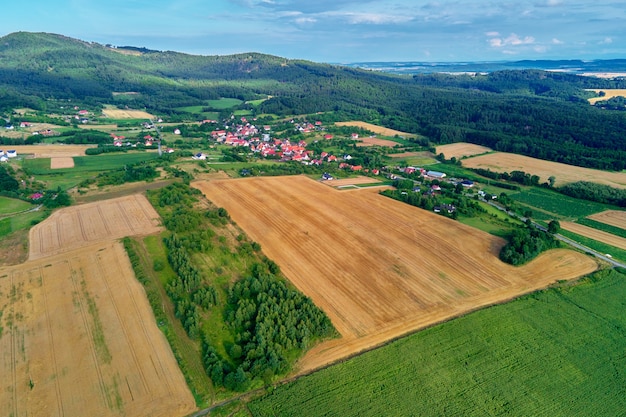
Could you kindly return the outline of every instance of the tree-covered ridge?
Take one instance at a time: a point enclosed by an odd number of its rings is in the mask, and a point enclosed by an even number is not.
[[[626,128],[626,120],[621,112],[604,110],[589,105],[585,100],[591,93],[584,89],[624,87],[625,80],[609,80],[536,70],[502,71],[486,74],[452,76],[440,74],[401,76],[251,53],[226,56],[196,56],[167,51],[125,54],[103,45],[75,40],[57,35],[18,33],[0,38],[0,112],[26,105],[42,111],[51,105],[49,98],[80,100],[97,107],[106,103],[146,109],[156,114],[175,115],[179,106],[206,106],[207,101],[223,97],[237,98],[243,101],[271,97],[254,108],[257,114],[271,114],[275,117],[331,112],[342,114],[347,119],[363,120],[410,133],[419,133],[437,144],[464,141],[488,146],[497,150],[582,166],[620,171],[626,167],[626,138],[622,133]],[[139,93],[130,96],[112,94],[129,91]]]

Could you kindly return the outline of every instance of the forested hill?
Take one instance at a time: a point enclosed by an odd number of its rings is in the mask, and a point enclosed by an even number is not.
[[[163,52],[131,47],[115,48],[52,34],[19,32],[0,38],[0,112],[6,112],[17,106],[45,110],[49,99],[72,99],[96,106],[104,104],[121,104],[150,110],[159,114],[174,114],[177,107],[205,104],[208,99],[231,97],[247,100],[272,96],[257,108],[259,112],[286,115],[333,111],[342,118],[356,118],[405,131],[423,134],[435,142],[468,141],[489,146],[495,149],[597,168],[622,170],[626,162],[626,112],[599,109],[589,105],[585,99],[591,95],[585,88],[626,88],[626,82],[534,70],[500,71],[484,75],[455,76],[440,74],[401,76],[253,53],[225,56],[197,56],[168,51]],[[136,92],[132,96],[112,94],[115,92]]]

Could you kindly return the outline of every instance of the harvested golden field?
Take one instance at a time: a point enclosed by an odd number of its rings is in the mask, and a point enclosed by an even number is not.
[[[96,130],[109,131],[118,129],[118,125],[116,124],[101,124],[91,125],[81,124],[77,126],[81,129],[88,130]]]
[[[593,91],[596,93],[604,92],[605,93],[604,97],[597,97],[589,98],[588,100],[590,104],[594,104],[599,101],[604,101],[616,97],[626,97],[626,89],[588,89],[585,91]]]
[[[369,123],[365,122],[357,121],[350,121],[346,122],[336,122],[335,125],[340,126],[350,126],[362,128],[374,133],[379,134],[384,136],[388,136],[392,137],[396,135],[406,137],[413,137],[417,136],[417,135],[383,127]]]
[[[12,146],[4,145],[3,149],[7,149],[16,150],[18,155],[23,155],[28,154],[32,155],[36,158],[67,158],[77,156],[84,156],[86,149],[97,146],[95,145],[73,145],[51,144],[49,145],[20,145]]]
[[[610,172],[580,167],[538,159],[510,153],[498,152],[489,154],[482,155],[462,160],[462,166],[470,168],[483,168],[498,172],[510,172],[516,170],[523,171],[532,175],[538,175],[541,182],[546,182],[551,175],[555,177],[557,186],[572,182],[581,181],[593,182],[607,185],[618,188],[626,188],[626,172]]]
[[[360,147],[378,146],[385,147],[392,147],[399,146],[399,143],[389,140],[381,139],[374,137],[367,137],[365,138],[359,138],[358,141],[357,146]]]
[[[154,116],[144,111],[137,110],[123,109],[111,108],[107,108],[102,111],[104,116],[109,118],[116,119],[144,119],[148,120],[154,118]]]
[[[71,157],[54,157],[50,159],[50,165],[51,169],[73,168],[74,166],[74,159]]]
[[[612,246],[626,250],[626,239],[597,229],[576,223],[570,222],[561,222],[561,227],[566,230]]]
[[[3,330],[0,334],[0,374],[2,378],[0,393],[0,415],[17,417],[28,416],[159,416],[166,417],[187,415],[195,409],[195,403],[165,337],[158,328],[141,284],[137,281],[123,247],[120,243],[107,242],[82,248],[71,253],[28,262],[19,266],[0,268],[0,309],[3,313],[0,322]]]
[[[626,211],[612,210],[608,210],[606,211],[588,216],[588,218],[594,220],[617,227],[624,229],[626,229]]]
[[[493,150],[484,146],[468,143],[460,142],[436,147],[436,155],[443,153],[446,159],[454,157],[458,159],[465,157],[487,153]]]
[[[92,203],[64,208],[53,213],[49,218],[33,227],[30,231],[30,244],[29,259],[32,260],[59,253],[73,250],[90,243],[105,241],[132,235],[152,234],[161,231],[159,216],[144,196],[137,194],[129,196]]]
[[[516,268],[501,262],[497,255],[503,244],[503,240],[457,222],[385,197],[373,192],[340,192],[303,176],[202,181],[192,184],[217,205],[226,208],[235,222],[254,240],[260,243],[266,255],[277,262],[288,279],[327,313],[342,338],[321,344],[310,351],[300,363],[298,371],[311,370],[437,322],[544,287],[558,280],[579,277],[597,269],[597,263],[589,257],[569,250],[550,251],[524,267]]]

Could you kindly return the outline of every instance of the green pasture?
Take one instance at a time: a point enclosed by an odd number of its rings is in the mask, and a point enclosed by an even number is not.
[[[0,196],[0,216],[8,214],[15,213],[26,210],[33,207],[30,203],[17,199]]]
[[[609,205],[573,198],[548,189],[537,187],[528,187],[519,192],[514,192],[506,193],[515,201],[521,203],[531,208],[535,213],[535,217],[541,220],[555,219],[564,220],[573,220],[610,209],[614,209],[614,207]],[[539,214],[544,212],[543,216]],[[540,217],[547,217],[545,219]]]
[[[263,103],[265,101],[269,99],[267,98],[263,98],[265,99],[250,100],[245,103],[248,104],[249,104],[255,107],[256,107]]]
[[[277,387],[267,395],[248,404],[253,416],[501,416],[622,416],[626,407],[626,357],[624,353],[624,333],[626,317],[623,313],[623,301],[626,297],[626,276],[610,270],[601,272],[575,285],[565,283],[560,287],[528,295],[506,304],[484,309],[422,331],[383,347]]]
[[[1,219],[0,222],[0,238],[19,230],[28,229],[46,218],[49,212],[45,210],[40,210],[38,211],[30,212],[19,214]]]
[[[37,180],[45,182],[51,189],[59,187],[66,189],[72,188],[85,179],[92,177],[99,172],[123,168],[126,165],[157,159],[159,154],[155,152],[137,152],[135,153],[121,153],[74,157],[75,168],[53,169],[50,168],[50,158],[43,158],[25,159],[23,162],[23,168],[31,175],[35,175]]]
[[[611,245],[601,242],[592,239],[566,230],[562,229],[558,233],[581,244],[587,247],[603,254],[610,254],[612,258],[623,263],[626,263],[626,250],[621,249]]]
[[[217,110],[222,110],[232,108],[237,106],[243,103],[243,101],[235,98],[222,98],[215,100],[207,100],[207,106]]]
[[[521,225],[522,222],[509,216],[505,213],[486,203],[478,201],[478,203],[482,208],[486,210],[486,213],[480,213],[476,216],[472,217],[467,217],[461,214],[458,218],[458,221],[462,223],[486,232],[493,235],[505,238],[514,227]]]

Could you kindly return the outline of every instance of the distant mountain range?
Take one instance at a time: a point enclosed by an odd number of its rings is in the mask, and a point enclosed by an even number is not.
[[[397,74],[457,73],[489,73],[504,70],[522,70],[529,69],[566,72],[575,74],[600,73],[621,73],[626,75],[626,59],[614,59],[610,60],[532,60],[484,62],[364,62],[344,64],[345,66]]]

